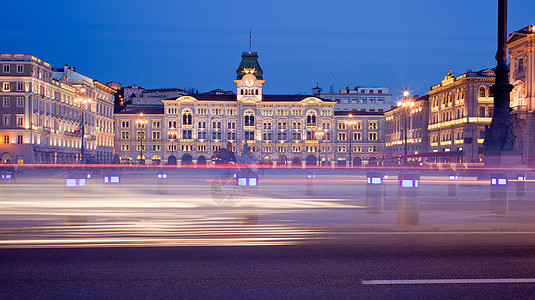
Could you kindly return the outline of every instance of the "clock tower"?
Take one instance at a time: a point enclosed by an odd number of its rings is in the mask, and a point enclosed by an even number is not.
[[[237,84],[237,101],[244,102],[256,103],[262,101],[262,86],[266,80],[263,80],[263,72],[259,64],[257,52],[242,52],[242,59],[239,67],[237,70],[237,79],[233,81]]]

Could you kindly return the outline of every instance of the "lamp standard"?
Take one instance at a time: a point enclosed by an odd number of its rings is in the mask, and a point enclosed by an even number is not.
[[[74,101],[76,103],[80,103],[81,111],[81,163],[84,163],[84,154],[85,150],[84,141],[85,131],[84,116],[84,112],[87,104],[91,103],[92,100],[90,98],[86,98],[86,90],[83,86],[80,90],[81,94],[79,98],[75,98]]]
[[[347,119],[343,122],[347,125],[345,126],[349,126],[349,156],[350,164],[351,168],[353,166],[352,155],[352,138],[353,140],[352,134],[353,130],[352,132],[353,127],[357,122],[351,118],[354,116],[351,114],[349,114]]]
[[[325,134],[325,130],[321,129],[323,128],[318,128],[315,132],[315,136],[318,140],[318,149],[319,163],[320,167],[322,166],[321,153],[321,142]]]
[[[140,128],[139,136],[140,142],[140,153],[139,164],[142,164],[142,161],[144,164],[143,155],[143,146],[142,141],[144,137],[144,133],[143,129],[148,122],[147,120],[143,118],[143,113],[139,113],[139,118],[135,121],[137,125],[138,128]]]
[[[174,158],[174,140],[175,142],[177,138],[178,132],[174,127],[171,127],[168,132],[169,139],[171,140],[171,149],[172,155]]]
[[[398,101],[397,105],[398,107],[402,107],[405,109],[405,113],[404,144],[404,154],[405,158],[404,159],[405,163],[407,162],[408,148],[408,132],[410,125],[410,109],[414,106],[414,102],[413,100],[409,98],[410,93],[406,88],[403,93],[403,98]]]

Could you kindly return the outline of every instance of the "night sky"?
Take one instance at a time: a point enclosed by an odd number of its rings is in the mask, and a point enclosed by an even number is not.
[[[1,5],[3,13],[0,23],[2,30],[0,53],[30,53],[59,67],[68,63],[84,74],[103,82],[114,80],[128,85],[137,84],[147,88],[173,87],[190,88],[206,91],[217,88],[235,91],[235,72],[239,64],[241,52],[249,49],[249,30],[252,29],[252,50],[258,52],[266,81],[264,94],[287,94],[308,93],[317,83],[326,91],[332,83],[336,90],[358,86],[387,86],[396,98],[406,86],[415,94],[423,94],[433,85],[441,81],[450,68],[458,76],[468,69],[477,70],[495,67],[497,0],[406,1],[390,0],[358,1],[354,0],[340,1],[278,1],[136,1],[7,1]],[[531,0],[509,1],[509,33],[532,24],[535,19],[535,1]]]

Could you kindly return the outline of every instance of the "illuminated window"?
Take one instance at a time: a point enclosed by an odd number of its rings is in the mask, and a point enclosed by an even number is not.
[[[480,87],[479,92],[479,97],[486,97],[486,91],[485,87]]]
[[[3,91],[10,91],[10,83],[8,82],[4,82],[3,85]]]

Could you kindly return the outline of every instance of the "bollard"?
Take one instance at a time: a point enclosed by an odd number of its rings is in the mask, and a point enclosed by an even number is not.
[[[245,172],[245,174],[242,174],[238,173],[236,180],[238,187],[242,189],[241,194],[245,197],[252,197],[257,196],[258,192],[258,177],[255,173],[249,172]]]
[[[517,174],[516,191],[516,196],[520,197],[524,197],[526,193],[526,182],[527,178],[526,174]]]
[[[448,191],[448,195],[451,196],[457,196],[458,194],[458,176],[457,174],[453,174],[449,176]]]
[[[167,173],[158,173],[157,176],[157,193],[160,195],[166,195],[168,194],[167,181],[168,176]]]
[[[409,173],[400,173],[398,176],[398,225],[419,225],[419,184],[420,178],[419,174]]]
[[[75,197],[77,198],[87,196],[89,193],[88,182],[86,177],[84,176],[71,176],[73,175],[69,176],[65,179],[64,192],[64,197],[66,198]]]
[[[494,214],[506,214],[508,211],[508,201],[507,188],[508,182],[506,174],[491,174],[490,191],[490,212]]]
[[[2,196],[12,196],[13,192],[13,186],[15,182],[15,177],[13,173],[9,172],[2,172],[0,175],[0,187]]]
[[[372,214],[380,214],[383,212],[384,204],[384,191],[383,174],[376,172],[368,172],[366,176],[367,176],[366,194],[367,206],[367,213]]]
[[[112,174],[107,174],[109,175],[104,175],[103,180],[103,194],[106,195],[111,195],[117,193],[121,194],[120,193],[122,192],[121,187],[121,183],[120,176],[115,174],[111,175]]]
[[[306,173],[306,195],[315,195],[316,193],[316,187],[315,180],[316,176],[315,172],[310,171]]]

